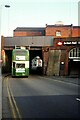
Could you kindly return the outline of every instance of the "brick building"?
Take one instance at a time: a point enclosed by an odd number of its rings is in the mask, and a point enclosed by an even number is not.
[[[13,32],[13,36],[45,36],[45,28],[37,27],[17,27]]]
[[[58,24],[52,25],[47,25],[46,23],[46,27],[17,27],[13,32],[13,36],[54,36],[54,38],[58,38],[71,37],[79,37],[80,35],[80,26],[73,26],[73,24],[69,25]]]
[[[50,64],[49,62],[49,69],[47,73],[47,74],[51,75],[49,74],[54,75],[64,75],[75,76],[79,76],[80,72],[80,68],[79,70],[80,66],[80,26],[73,26],[72,24],[70,25],[57,24],[55,25],[46,25],[45,31],[45,35],[48,36],[54,36],[54,41],[53,45],[54,44],[52,48],[51,46],[49,53],[49,54],[53,54],[54,57],[53,58],[52,58],[54,62],[55,58],[57,55],[54,56],[54,53],[59,54],[58,55],[57,60],[57,62],[55,62],[52,64],[51,65],[52,66],[54,67],[50,67]],[[58,69],[57,68],[57,63],[59,64]],[[53,70],[50,71],[49,72],[50,68],[51,69]],[[50,53],[52,50],[53,52],[53,53]],[[57,70],[59,72],[56,72],[56,68]],[[52,71],[53,71],[52,73],[50,72]],[[51,60],[50,56],[49,57]]]
[[[79,75],[79,71],[78,66],[80,66],[80,26],[73,26],[72,24],[70,25],[64,25],[61,23],[53,25],[47,25],[47,23],[45,28],[16,28],[14,31],[14,36],[53,36],[54,38],[54,42],[52,47],[48,47],[47,45],[46,50],[42,50],[44,51],[43,53],[44,65],[44,73],[48,75]],[[72,56],[70,57],[69,55],[71,54]]]
[[[53,42],[49,45],[43,46],[39,48],[39,46],[33,46],[36,45],[36,40],[35,43],[31,41],[32,47],[31,46],[30,51],[35,50],[36,53],[37,48],[41,50],[40,55],[42,56],[43,62],[43,74],[50,75],[65,75],[75,76],[79,76],[80,56],[80,26],[73,26],[72,24],[70,25],[64,25],[60,23],[61,24],[49,25],[46,24],[46,27],[17,27],[13,32],[13,39],[15,39],[16,40],[17,38],[21,40],[21,36],[23,40],[23,36],[24,37],[37,37],[37,41],[39,42],[38,37],[43,38],[43,36],[50,37],[48,36],[53,36]],[[28,40],[27,38],[24,40]],[[31,38],[32,41],[33,38]],[[41,41],[40,42],[41,44]],[[38,51],[37,52],[38,54]]]
[[[52,34],[55,38],[58,37],[56,38],[70,37],[79,37],[80,35],[80,26],[73,26],[72,24],[70,25],[61,25],[63,24],[59,25],[58,24],[56,25],[46,25],[46,27],[45,32],[46,36],[52,36]]]

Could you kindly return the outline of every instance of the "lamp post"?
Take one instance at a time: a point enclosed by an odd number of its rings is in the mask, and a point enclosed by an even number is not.
[[[2,64],[1,55],[1,17],[0,20],[0,77],[1,75],[1,62]],[[4,5],[4,7],[9,8],[10,8],[10,5]],[[1,9],[1,13],[2,11],[2,5],[0,9]]]
[[[1,68],[2,70],[1,62],[2,64],[1,55],[1,14],[0,16],[0,119],[2,119],[2,75]],[[0,15],[2,12],[2,8],[3,6],[1,4],[0,9]],[[9,8],[10,6],[11,5],[6,5],[3,7]]]

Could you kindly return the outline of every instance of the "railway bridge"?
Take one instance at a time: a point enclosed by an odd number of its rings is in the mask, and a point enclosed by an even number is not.
[[[29,65],[30,69],[30,73],[32,72],[31,69],[31,62],[34,57],[39,56],[42,60],[43,65],[42,66],[42,71],[39,72],[44,75],[59,76],[59,75],[62,76],[79,77],[80,77],[80,37],[75,37],[59,38],[55,38],[52,36],[19,36],[15,36],[13,37],[2,37],[2,61],[3,59],[2,66],[2,72],[11,72],[12,60],[12,51],[15,47],[16,46],[20,47],[21,46],[27,47],[25,48],[28,49],[30,54],[30,59],[29,57],[30,63]],[[37,74],[39,73],[37,72],[36,72]]]

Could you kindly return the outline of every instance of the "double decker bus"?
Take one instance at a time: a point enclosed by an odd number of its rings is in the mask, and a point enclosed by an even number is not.
[[[29,74],[29,50],[25,49],[13,49],[12,54],[12,76],[27,76],[28,78]]]

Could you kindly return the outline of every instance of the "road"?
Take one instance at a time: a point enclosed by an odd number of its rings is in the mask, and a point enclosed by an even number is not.
[[[7,88],[7,92],[9,92],[10,91],[12,97],[15,105],[16,107],[16,111],[18,115],[19,119],[20,117],[23,118],[80,118],[79,113],[80,107],[79,109],[80,103],[80,102],[78,99],[79,94],[78,90],[80,86],[79,86],[76,84],[65,82],[57,80],[50,78],[48,78],[40,76],[31,76],[31,75],[27,78],[13,78],[10,76],[5,79],[6,80],[7,78],[7,83],[5,83],[9,85],[9,91]],[[15,113],[13,116],[16,117]],[[4,119],[4,115],[3,113],[3,117]],[[6,91],[5,89],[4,94]],[[4,101],[3,104],[5,104]],[[13,107],[11,108],[12,110],[13,108]],[[13,109],[12,111],[14,113]],[[7,93],[5,94],[8,95]],[[9,101],[10,103],[10,100]]]

